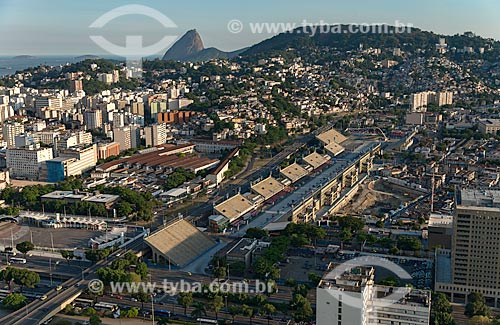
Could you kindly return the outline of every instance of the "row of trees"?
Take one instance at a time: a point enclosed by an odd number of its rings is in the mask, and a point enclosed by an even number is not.
[[[299,293],[295,289],[292,301],[287,304],[274,304],[269,302],[265,296],[258,294],[251,298],[246,294],[224,294],[226,299],[233,304],[227,306],[227,313],[231,315],[234,323],[234,318],[238,315],[248,317],[251,324],[254,317],[259,314],[263,314],[267,315],[268,320],[279,311],[285,313],[291,309],[293,317],[296,322],[303,322],[310,321],[313,315],[313,311],[309,301],[305,296],[308,291]],[[178,295],[177,302],[184,307],[184,314],[187,315],[187,308],[194,307],[191,315],[195,317],[200,317],[206,315],[208,306],[209,310],[214,312],[217,320],[220,312],[224,306],[224,297],[219,293],[204,294],[203,298],[208,300],[208,304],[194,300],[195,296],[192,292],[183,292]]]
[[[146,263],[139,261],[138,257],[134,253],[128,252],[120,259],[114,260],[110,267],[101,268],[96,272],[99,277],[103,282],[104,284],[108,284],[112,282],[139,282],[147,277],[148,273],[148,269]],[[133,270],[132,270],[131,266],[135,266]]]
[[[15,268],[9,266],[5,269],[0,272],[0,279],[4,281],[8,284],[10,289],[12,281],[17,285],[21,286],[21,293],[24,287],[34,288],[35,284],[40,283],[40,278],[37,272],[31,271],[27,269]]]
[[[81,179],[75,178],[71,178],[56,184],[27,186],[19,190],[8,187],[1,192],[0,197],[8,203],[32,210],[42,210],[42,204],[40,197],[55,190],[82,190],[82,183]],[[118,216],[128,216],[133,214],[136,219],[148,221],[152,220],[153,216],[151,210],[156,206],[157,202],[149,192],[137,192],[127,188],[98,186],[96,190],[106,194],[120,195],[120,201],[114,205]],[[81,215],[91,214],[95,216],[104,217],[109,217],[111,212],[106,209],[104,205],[83,201],[70,203],[58,200],[43,202],[44,211]],[[12,216],[17,210],[8,211]]]

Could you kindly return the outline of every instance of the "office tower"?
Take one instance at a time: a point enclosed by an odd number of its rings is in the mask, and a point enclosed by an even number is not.
[[[52,148],[41,148],[37,145],[24,148],[11,148],[7,149],[6,156],[7,167],[10,172],[10,176],[14,178],[24,178],[32,180],[39,180],[41,173],[42,163],[53,158],[53,152]]]
[[[453,300],[466,298],[466,294],[472,292],[481,292],[487,299],[491,303],[498,307],[500,295],[500,190],[461,189],[456,191],[452,244],[451,261],[452,284],[451,291]]]
[[[410,288],[400,288],[374,285],[374,268],[369,266],[358,266],[339,274],[328,273],[322,280],[317,288],[316,311],[316,325],[347,325],[390,324],[423,325],[429,324],[430,318],[430,292],[425,290],[418,290]]]

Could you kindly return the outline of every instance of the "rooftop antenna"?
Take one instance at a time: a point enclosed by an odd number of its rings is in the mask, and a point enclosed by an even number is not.
[[[430,212],[432,213],[434,212],[433,207],[434,209],[434,201],[435,183],[435,173],[434,170],[432,174],[431,185],[431,193],[430,208]]]

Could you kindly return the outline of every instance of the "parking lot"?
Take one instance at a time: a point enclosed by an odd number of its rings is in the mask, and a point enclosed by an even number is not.
[[[344,263],[356,257],[374,255],[390,261],[394,263],[403,269],[411,276],[411,280],[400,279],[401,284],[411,284],[417,288],[431,288],[433,279],[433,264],[430,260],[419,258],[395,257],[364,253],[345,251],[340,255],[317,255],[315,259],[313,252],[306,249],[293,249],[288,252],[294,254],[288,257],[288,263],[281,263],[281,278],[285,280],[291,278],[300,281],[308,281],[308,273],[313,272],[321,276],[323,276],[327,270],[327,266],[331,262],[338,264]],[[381,267],[375,267],[375,281],[378,282],[389,277],[399,278],[391,269],[390,263],[387,268]]]
[[[65,228],[55,229],[32,227],[25,225],[19,225],[14,223],[6,222],[0,224],[0,246],[1,248],[9,246],[14,242],[14,246],[18,243],[24,241],[32,241],[35,246],[50,247],[52,246],[52,240],[54,248],[59,249],[82,247],[88,247],[88,239],[101,235],[103,232],[83,229],[77,229]]]

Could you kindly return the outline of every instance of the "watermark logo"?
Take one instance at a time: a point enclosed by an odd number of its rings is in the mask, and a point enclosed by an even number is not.
[[[237,19],[233,19],[228,22],[227,27],[228,31],[234,34],[237,34],[242,32],[244,28],[244,27],[243,23],[239,20]]]
[[[114,294],[122,294],[143,292],[152,294],[160,290],[167,295],[174,296],[182,292],[188,292],[204,294],[215,293],[236,293],[259,294],[273,293],[276,287],[275,281],[261,281],[257,280],[252,283],[241,281],[232,282],[228,281],[222,282],[214,281],[210,283],[192,282],[181,279],[180,281],[170,281],[164,278],[163,282],[109,282],[109,291]],[[102,281],[96,279],[90,281],[88,285],[89,290],[93,293],[100,293],[104,289],[104,285]]]
[[[246,27],[251,34],[270,34],[289,33],[304,34],[313,37],[320,34],[392,34],[411,33],[414,25],[410,23],[403,23],[397,20],[393,24],[379,23],[353,23],[349,24],[329,23],[322,20],[315,23],[311,23],[304,19],[301,23],[291,22],[249,22],[247,27],[241,20],[233,19],[227,23],[227,28],[230,33],[237,34],[243,32]]]
[[[142,70],[142,58],[158,53],[173,44],[179,35],[167,35],[157,42],[148,46],[144,46],[143,41],[143,36],[139,35],[126,35],[124,48],[115,44],[110,42],[101,35],[89,35],[91,40],[103,49],[112,54],[126,58],[127,68],[136,72],[136,75],[140,77]],[[140,15],[149,17],[157,21],[166,28],[176,28],[177,26],[171,19],[159,11],[153,8],[147,6],[135,4],[131,4],[115,8],[107,12],[95,20],[89,27],[97,29],[105,27],[109,22],[126,15]]]
[[[331,280],[335,280],[335,284],[328,291],[336,300],[348,305],[359,308],[364,305],[364,301],[370,301],[380,307],[387,307],[395,304],[402,300],[409,292],[412,288],[404,287],[392,287],[388,291],[386,287],[380,287],[373,284],[367,285],[360,285],[359,290],[343,290],[343,284],[347,283],[350,284],[360,281],[364,277],[369,280],[369,275],[362,273],[366,270],[372,268],[383,268],[391,272],[401,280],[411,280],[412,276],[407,271],[397,264],[385,258],[373,256],[364,256],[352,259],[337,266],[324,277],[325,281]],[[384,294],[380,294],[380,288]]]
[[[94,279],[89,281],[88,286],[89,291],[94,294],[97,294],[102,292],[104,288],[104,283],[100,280],[98,279]]]

